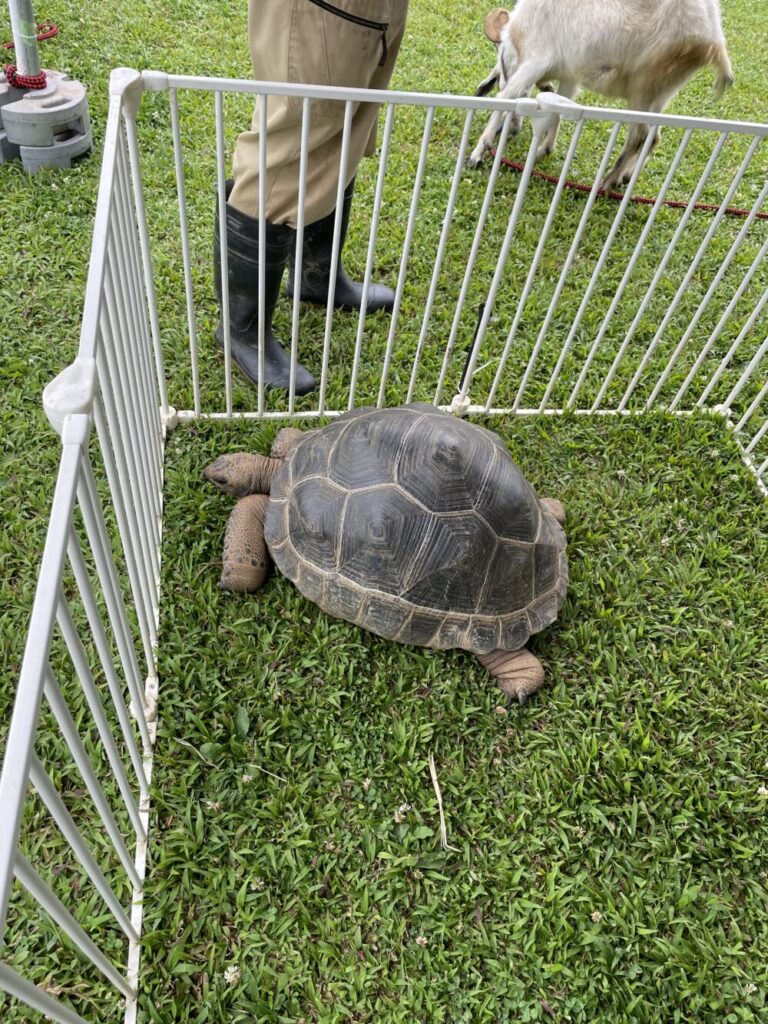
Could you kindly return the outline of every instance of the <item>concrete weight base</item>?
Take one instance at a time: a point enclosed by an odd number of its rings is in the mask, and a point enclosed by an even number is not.
[[[27,172],[33,173],[45,166],[70,167],[73,159],[92,149],[92,136],[86,91],[81,83],[60,72],[46,70],[47,84],[44,89],[24,91],[10,87],[4,77],[0,85],[0,107],[2,119],[2,131],[6,134],[5,150],[11,153],[15,146]]]

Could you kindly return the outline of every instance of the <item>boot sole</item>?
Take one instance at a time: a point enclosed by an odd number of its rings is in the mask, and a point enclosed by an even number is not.
[[[231,351],[232,362],[237,368],[242,376],[254,387],[258,387],[258,381],[252,378],[237,360],[233,351]],[[283,383],[276,383],[265,379],[264,384],[265,390],[272,390],[283,391],[288,393],[290,389],[289,382]],[[296,388],[294,392],[295,396],[303,396],[311,393],[317,390],[317,381],[312,377],[312,386],[304,389]],[[217,335],[216,340],[218,349],[222,357],[224,356],[224,345]]]

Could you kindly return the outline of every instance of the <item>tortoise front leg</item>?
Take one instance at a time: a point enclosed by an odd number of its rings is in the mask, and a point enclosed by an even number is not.
[[[544,669],[538,659],[526,649],[522,648],[516,651],[509,651],[497,649],[486,654],[478,656],[481,663],[496,680],[499,686],[507,695],[510,700],[516,698],[520,705],[524,705],[527,697],[541,686],[544,680]]]
[[[225,534],[224,542],[222,575],[218,585],[223,589],[239,592],[254,592],[264,584],[271,566],[271,560],[264,538],[264,520],[269,500],[268,494],[253,494],[240,499],[230,514]]]

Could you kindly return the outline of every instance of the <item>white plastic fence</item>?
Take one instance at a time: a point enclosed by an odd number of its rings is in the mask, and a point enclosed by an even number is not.
[[[27,1007],[64,1024],[136,1018],[139,953],[157,693],[157,669],[164,435],[176,424],[196,419],[331,417],[357,405],[430,401],[461,414],[614,414],[717,412],[726,419],[763,494],[768,477],[767,282],[767,126],[585,108],[548,94],[511,103],[463,97],[358,91],[183,77],[123,70],[114,72],[79,356],[46,390],[45,408],[62,441],[62,456],[0,783],[0,986],[4,1020],[29,1020]],[[304,144],[315,100],[337,100],[346,111],[337,207],[341,208],[352,105],[373,99],[381,103],[380,146],[356,192],[368,239],[361,249],[365,292],[380,263],[394,271],[396,298],[391,316],[338,313],[330,296],[314,345],[299,341],[300,305],[283,303],[283,331],[293,359],[309,364],[319,379],[318,392],[304,397],[248,386],[234,372],[227,338],[222,362],[214,350],[210,226],[197,212],[214,205],[214,193],[191,196],[187,179],[191,162],[203,158],[185,145],[185,118],[211,117],[210,161],[222,215],[229,142],[244,121],[224,116],[234,94],[259,97],[258,116],[264,126],[269,92],[302,99]],[[665,126],[663,141],[617,203],[598,194],[600,181],[617,154],[623,126],[638,121]],[[496,154],[481,171],[467,171],[464,161],[490,109],[523,115],[523,170],[516,175],[501,163],[512,120],[507,116]],[[64,949],[93,987],[87,1001],[63,998],[44,962],[53,936],[68,936]],[[59,855],[81,865],[82,895],[66,902],[50,855],[36,863],[25,853],[37,828],[44,828]],[[564,116],[553,181],[543,183],[532,174],[541,122],[554,108]],[[41,962],[14,964],[14,910],[41,928]],[[78,921],[87,888],[99,922],[90,936]],[[142,182],[160,167],[174,169],[167,192]],[[143,102],[167,112],[170,130],[161,141],[163,115],[142,119]],[[636,207],[632,198],[638,181],[656,193],[648,204]],[[158,286],[158,255],[178,285]],[[586,176],[587,191],[571,193],[569,179]],[[298,189],[303,198],[307,173],[304,147]],[[301,262],[303,223],[298,224],[296,262]]]

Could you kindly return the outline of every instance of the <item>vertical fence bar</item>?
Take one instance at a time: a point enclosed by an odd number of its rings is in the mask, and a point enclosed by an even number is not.
[[[69,608],[62,593],[59,600],[57,612],[57,620],[68,651],[90,710],[114,779],[122,796],[129,817],[140,838],[145,838],[139,818],[138,807],[134,801],[124,765],[113,736],[90,668],[85,650],[80,640]]]
[[[391,318],[377,401],[377,406],[381,407],[384,403],[389,372],[395,341],[402,297],[404,289],[421,190],[423,182],[435,110],[434,106],[428,106],[426,114],[418,165],[413,188],[409,216],[400,264],[393,308],[391,314]]]
[[[166,379],[160,332],[157,302],[142,181],[141,167],[136,128],[135,113],[127,106],[124,110],[124,119],[130,164],[135,210],[138,229],[146,295],[148,304],[151,333],[155,360],[157,385],[163,417],[169,414],[169,407],[166,390]]]
[[[669,306],[661,323],[647,349],[623,397],[619,407],[622,412],[635,389],[664,334],[667,326],[675,312],[711,241],[746,171],[760,141],[759,137],[755,137],[715,215],[690,265]],[[646,403],[646,409],[651,407]]]
[[[339,251],[346,179],[349,157],[349,147],[353,107],[353,103],[345,102],[338,172],[338,180],[334,224],[331,247],[331,262],[329,271],[328,292],[321,372],[319,391],[318,409],[321,414],[325,411],[325,406],[335,299],[336,280],[339,262]],[[300,284],[300,268],[297,268],[295,279]]]
[[[677,151],[633,252],[630,260],[592,348],[596,351],[606,333],[618,304],[631,277],[637,262],[643,251],[647,239],[652,229],[659,211],[664,205],[665,197],[677,171],[692,134],[692,130],[688,129],[684,134]],[[628,342],[625,342],[613,362],[605,379],[589,411],[594,412],[599,408],[613,380]]]
[[[101,385],[101,395],[111,424],[110,435],[120,482],[120,492],[130,517],[131,531],[133,535],[141,569],[141,578],[148,607],[154,608],[155,601],[154,594],[157,571],[157,554],[153,540],[147,533],[145,498],[141,493],[135,451],[128,419],[126,396],[121,393],[115,350],[115,339],[110,320],[109,288],[105,305],[102,332],[104,343],[96,359]]]
[[[143,769],[142,759],[131,727],[129,714],[124,701],[122,690],[114,667],[111,650],[99,614],[82,552],[74,530],[70,534],[68,549],[69,561],[72,568],[94,642],[122,731],[123,739],[126,745],[141,793],[147,793],[148,785]],[[111,607],[107,612],[111,617]]]
[[[768,393],[768,379],[765,383],[756,397],[741,418],[736,424],[734,430],[737,434],[743,431],[749,421],[755,414],[761,403]]]
[[[768,351],[768,338],[766,338],[750,361],[737,382],[723,403],[724,410],[728,411],[750,379]]]
[[[35,754],[31,753],[29,777],[35,789],[69,844],[75,856],[113,915],[115,921],[128,938],[138,940],[139,936],[131,924],[121,905],[119,900],[107,881],[101,869],[90,851],[74,821],[50,778]]]
[[[55,894],[48,884],[35,872],[31,864],[22,854],[17,852],[15,871],[16,877],[38,903],[69,937],[77,949],[90,960],[113,985],[129,999],[136,991],[130,987],[125,979],[102,953]]]
[[[677,244],[684,232],[728,137],[728,132],[720,134],[694,190],[650,284],[610,369],[609,376],[613,377],[631,342],[644,316],[659,283],[662,279],[676,249]],[[618,406],[618,411],[624,411],[639,381],[646,364],[642,361],[627,387]]]
[[[563,355],[569,351],[601,274],[614,240],[630,202],[638,176],[644,164],[654,138],[654,132],[649,130],[616,215],[587,287],[563,348]],[[565,407],[569,409],[573,408],[577,396],[590,368],[603,334],[599,332],[589,351],[580,373]],[[557,371],[551,379],[549,387],[552,388],[557,378]]]
[[[362,348],[368,292],[373,266],[383,194],[383,190],[390,149],[394,120],[395,108],[393,104],[388,104],[385,118],[372,216],[361,302],[350,383],[348,410],[354,409]]]
[[[599,190],[600,184],[605,175],[610,158],[622,124],[616,121],[607,142],[583,212],[556,286],[536,342],[535,351],[539,350],[545,338],[577,252]],[[537,411],[542,412],[546,407],[568,350],[564,345]],[[522,396],[518,394],[516,401]]]
[[[438,288],[438,284],[453,217],[468,145],[473,116],[473,112],[470,110],[466,113],[464,127],[443,222],[426,304],[412,369],[406,400],[406,404],[412,401],[421,360],[430,324],[432,311]]]
[[[768,303],[768,288],[761,295],[755,307],[726,354],[697,401],[696,406],[700,408],[704,406],[711,393],[718,383],[744,339],[748,336],[766,304]]]
[[[141,675],[112,554],[101,513],[92,468],[88,459],[83,459],[82,484],[78,491],[78,500],[109,616],[112,623],[115,639],[142,737],[145,752],[151,750],[152,742],[144,712]],[[121,500],[113,499],[118,527],[123,545],[123,550],[145,654],[148,676],[154,677],[155,671],[153,643],[147,617],[153,613],[145,607],[136,561],[127,532],[127,522]],[[106,473],[112,490],[115,470],[110,451],[102,446]],[[94,404],[96,426],[104,433],[103,415],[98,400]]]
[[[768,433],[768,419],[766,419],[762,426],[754,436],[750,442],[745,447],[745,452],[750,455],[752,452]],[[763,390],[763,394],[768,388],[768,383],[767,381],[764,389]]]
[[[9,895],[34,738],[41,702],[60,584],[64,567],[72,513],[74,506],[82,447],[86,444],[89,430],[88,416],[82,415],[65,424],[62,440],[62,452],[38,581],[15,701],[6,743],[0,785],[0,804],[3,816],[3,827],[0,831],[0,951],[2,950]]]
[[[533,284],[554,220],[584,125],[584,121],[578,121],[575,126],[552,201],[547,216],[523,289],[499,364],[486,403],[486,412],[490,409],[501,381],[524,309],[531,292]],[[518,408],[540,350],[541,341],[532,352],[513,405],[514,411]]]
[[[302,102],[302,112],[301,133],[296,245],[294,260],[294,292],[292,306],[292,317],[289,380],[289,415],[295,412],[295,381],[298,356],[299,315],[300,311],[304,240],[306,185],[307,181],[308,147],[311,110],[311,101],[305,97]]]
[[[193,389],[194,413],[199,416],[201,409],[199,370],[197,348],[197,338],[191,268],[191,252],[189,236],[183,151],[181,135],[177,90],[172,88],[169,93],[175,172],[179,212],[179,221],[181,237],[187,319]]]
[[[266,207],[267,145],[267,118],[268,96],[263,93],[259,97],[259,215],[258,219],[259,249],[258,282],[258,380],[257,389],[258,393],[257,408],[258,414],[262,415],[264,410],[266,321],[265,301],[266,291]]]
[[[142,396],[146,419],[146,429],[157,496],[156,505],[158,517],[161,512],[163,471],[162,466],[163,440],[163,425],[161,420],[155,373],[152,363],[152,344],[141,280],[141,264],[135,220],[131,207],[127,163],[121,149],[116,171],[120,182],[115,210],[119,222],[126,227],[117,234],[123,247],[125,263],[129,273],[130,294],[133,298],[132,304],[137,322],[137,339],[134,349],[137,359],[136,373],[142,388]]]
[[[751,282],[768,249],[768,237],[764,243],[747,272],[744,276],[704,347],[700,351],[686,378],[670,404],[670,409],[675,410],[688,390],[700,368],[719,338],[723,328],[729,319],[733,311]],[[768,296],[768,291],[763,295]],[[725,368],[722,362],[721,367]]]
[[[484,227],[490,210],[496,183],[512,120],[517,114],[517,109],[505,113],[495,155],[487,183],[483,202],[469,254],[460,292],[443,358],[439,377],[433,400],[435,406],[439,405],[450,365],[473,272],[482,240]]]
[[[153,595],[140,561],[141,548],[136,533],[133,519],[129,516],[123,496],[122,473],[118,468],[120,458],[117,452],[112,450],[109,421],[115,421],[109,388],[103,383],[101,397],[94,400],[94,421],[100,441],[101,451],[121,540],[143,642],[144,653],[150,675],[154,675],[154,649],[157,640],[156,621],[156,599]],[[95,510],[99,505],[95,482],[91,473],[85,472],[84,476],[90,495],[91,504]],[[110,550],[105,530],[102,535],[105,550]],[[100,530],[104,527],[100,521]]]
[[[156,577],[159,563],[157,552],[160,537],[159,518],[160,513],[158,489],[153,479],[150,449],[141,416],[148,411],[142,408],[142,397],[135,379],[135,359],[132,352],[127,359],[124,347],[125,302],[122,294],[119,256],[115,252],[116,273],[113,273],[112,262],[108,264],[105,283],[106,319],[110,327],[110,343],[106,348],[113,392],[121,418],[120,439],[126,443],[126,462],[138,489],[133,491],[135,501],[142,514],[141,519],[148,559]],[[114,248],[114,236],[111,241]]]
[[[45,674],[44,694],[64,739],[107,833],[131,883],[139,888],[141,884],[108,801],[94,770],[93,765],[87,753],[76,724],[49,666]],[[143,828],[139,827],[137,834],[139,840],[146,838]],[[141,823],[137,820],[132,822],[135,828]]]
[[[214,94],[218,210],[220,274],[221,278],[221,319],[225,380],[225,407],[227,416],[231,417],[233,412],[232,399],[232,373],[230,307],[229,294],[227,201],[226,188],[225,149],[223,117],[223,94],[217,90]],[[260,250],[260,262],[264,262]]]
[[[723,278],[735,255],[754,221],[758,211],[768,193],[768,183],[767,181],[743,225],[725,257],[721,262],[716,273],[695,313],[669,359],[665,368],[653,389],[646,403],[648,408],[652,407],[667,380],[671,374],[681,354]],[[669,408],[674,409],[677,403],[674,399]]]
[[[541,118],[534,118],[532,136],[524,167],[516,193],[514,202],[490,287],[484,306],[478,329],[471,348],[459,394],[461,400],[467,399],[486,332],[505,267],[512,241],[514,237],[536,158],[542,127]]]

